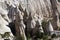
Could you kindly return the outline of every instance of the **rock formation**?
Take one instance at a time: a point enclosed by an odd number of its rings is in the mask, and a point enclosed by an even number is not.
[[[59,14],[60,16],[59,8],[60,10],[60,5],[58,1],[56,0],[0,0],[0,22],[1,28],[0,29],[4,28],[4,29],[0,31],[4,31],[0,33],[9,32],[13,31],[11,30],[10,29],[8,26],[5,25],[9,25],[10,22],[14,22],[16,31],[16,35],[15,36],[19,37],[23,37],[25,38],[20,40],[28,40],[26,38],[25,31],[26,29],[26,35],[27,33],[28,32],[32,32],[30,31],[34,32],[30,34],[32,34],[39,30],[40,29],[41,29],[40,32],[44,32],[45,29],[43,29],[42,24],[43,20],[48,22],[50,19],[50,23],[49,24],[47,23],[48,24],[44,26],[46,26],[53,30],[56,30],[58,29],[58,25],[57,24],[59,23],[56,23],[60,20],[57,20],[57,15],[55,14]],[[52,23],[52,27],[47,26],[50,24],[51,25]],[[51,31],[50,29],[49,31]],[[53,29],[52,28],[53,26]],[[38,29],[38,30],[37,31],[37,29]]]

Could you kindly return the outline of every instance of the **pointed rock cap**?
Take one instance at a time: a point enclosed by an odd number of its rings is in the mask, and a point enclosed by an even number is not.
[[[50,21],[49,24],[49,31],[54,31],[53,28],[52,24],[51,23]]]

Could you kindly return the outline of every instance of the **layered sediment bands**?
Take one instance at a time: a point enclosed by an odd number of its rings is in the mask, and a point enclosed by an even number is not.
[[[26,40],[25,30],[24,32],[25,28],[26,30],[26,34],[28,30],[28,32],[31,32],[31,29],[34,34],[36,31],[40,30],[38,29],[42,27],[41,24],[42,26],[42,22],[43,20],[48,22],[49,20],[52,26],[51,28],[55,30],[59,29],[58,28],[57,26],[59,26],[56,24],[59,24],[60,26],[57,14],[59,14],[60,16],[60,14],[59,10],[60,12],[59,8],[60,10],[60,5],[58,1],[56,0],[0,0],[0,14],[5,21],[7,21],[7,23],[14,22],[15,24],[16,32],[17,36],[20,35],[20,36],[24,36],[25,38],[24,39]],[[49,23],[47,23],[47,27],[49,27]],[[37,28],[38,30],[34,30]],[[42,30],[44,30],[43,28]],[[2,10],[2,11],[1,12],[1,10]],[[7,14],[6,15],[6,13],[7,13]],[[5,24],[5,26],[6,26],[6,25]],[[46,29],[47,29],[47,28],[46,27]],[[35,31],[35,32],[34,32],[34,31]]]

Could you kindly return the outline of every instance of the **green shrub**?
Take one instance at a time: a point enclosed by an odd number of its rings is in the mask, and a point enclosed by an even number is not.
[[[31,39],[30,38],[30,34],[28,32],[27,34],[27,40]]]
[[[3,33],[5,34],[1,34],[2,38],[7,37],[7,39],[10,35],[10,33],[8,32]]]
[[[53,38],[57,37],[56,36],[56,34],[54,34],[50,37]]]
[[[45,35],[46,33],[47,35],[47,32],[46,28],[48,25],[48,21],[44,21],[43,19],[42,23],[42,27]]]
[[[48,35],[43,35],[43,40],[48,40]]]
[[[36,35],[36,37],[41,39],[42,37],[43,39],[43,33],[39,32],[38,30],[35,35]]]
[[[57,1],[60,2],[60,0]]]

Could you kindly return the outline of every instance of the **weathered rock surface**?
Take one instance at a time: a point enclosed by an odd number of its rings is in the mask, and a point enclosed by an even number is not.
[[[42,20],[50,21],[52,25],[52,27],[47,26],[50,28],[52,28],[50,30],[52,29],[53,30],[54,29],[54,30],[57,30],[59,25],[60,26],[59,20],[60,18],[59,17],[60,17],[60,3],[57,0],[0,0],[0,24],[1,26],[0,26],[1,28],[0,29],[3,29],[3,30],[1,30],[1,32],[0,33],[4,33],[4,32],[11,32],[10,28],[8,26],[5,25],[9,25],[10,22],[14,22],[15,23],[14,21],[16,21],[17,24],[15,24],[15,27],[17,27],[18,26],[18,28],[20,28],[20,33],[24,33],[24,34],[21,34],[21,35],[24,35],[25,36],[25,32],[24,32],[25,28],[27,28],[26,30],[28,30],[28,31],[32,29],[34,29],[35,30],[36,27],[37,29],[42,28],[40,31],[44,29],[42,27],[41,25],[43,25],[41,24],[42,23]],[[56,14],[59,14],[59,16],[57,16]],[[17,14],[19,14],[19,17],[18,16]],[[18,30],[19,31],[19,29],[16,30],[16,31]],[[18,22],[20,22],[19,24]],[[20,35],[20,34],[17,34]],[[18,19],[18,18],[20,18]],[[21,28],[23,28],[21,29]],[[17,18],[18,17],[18,18]],[[19,26],[18,25],[19,25]],[[37,31],[37,30],[36,30]],[[43,31],[42,31],[43,32]],[[18,32],[19,33],[19,32]],[[25,39],[26,40],[26,39]]]

